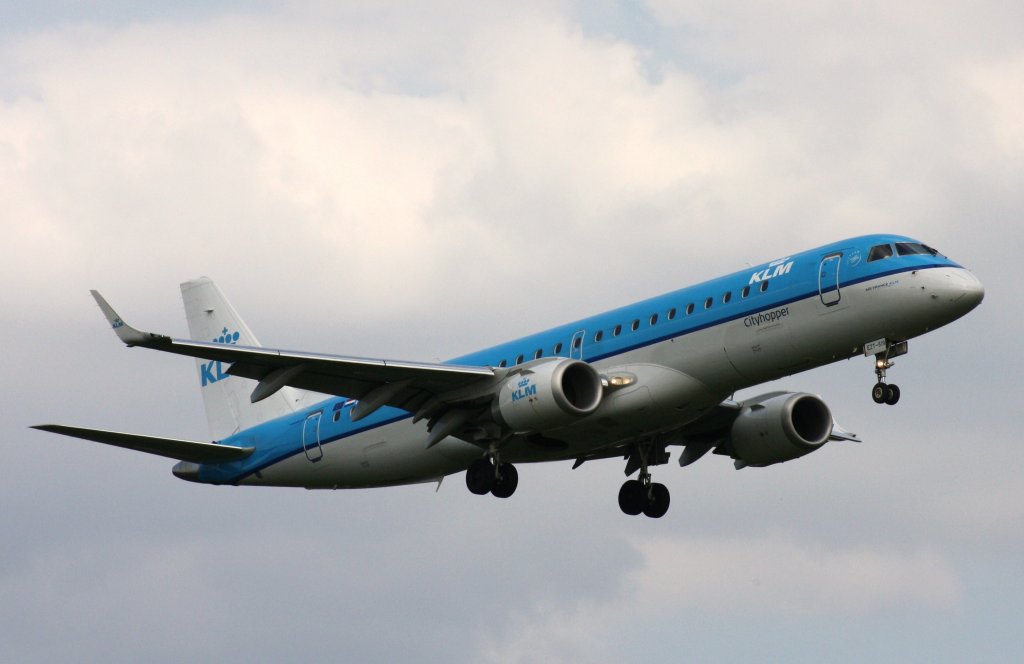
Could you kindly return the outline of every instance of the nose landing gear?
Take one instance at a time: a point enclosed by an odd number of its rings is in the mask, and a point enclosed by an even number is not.
[[[900,388],[894,384],[889,384],[880,381],[872,388],[872,398],[876,403],[881,404],[895,405],[899,401],[900,395]]]
[[[875,353],[875,370],[877,382],[872,389],[872,398],[875,403],[882,404],[895,405],[900,400],[900,390],[898,385],[886,383],[886,371],[894,366],[892,358],[908,353],[908,346],[907,342],[892,343],[884,340],[866,345],[866,350],[876,348],[880,345],[884,347],[884,351]]]

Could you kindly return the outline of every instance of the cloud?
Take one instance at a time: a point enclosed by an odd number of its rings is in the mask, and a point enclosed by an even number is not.
[[[780,533],[756,537],[647,536],[636,543],[644,564],[625,575],[622,594],[611,603],[588,599],[539,602],[528,612],[516,613],[501,638],[488,641],[482,651],[487,662],[553,661],[618,661],[626,652],[618,647],[609,648],[601,636],[622,630],[623,621],[657,624],[664,616],[689,616],[678,624],[681,631],[692,635],[697,626],[721,623],[733,625],[812,619],[829,622],[840,622],[917,606],[934,612],[955,609],[962,601],[961,583],[952,563],[935,550],[896,551],[864,546],[849,548],[797,540]]]
[[[451,660],[620,661],[650,648],[728,659],[738,623],[760,636],[843,624],[856,631],[920,621],[929,629],[888,639],[940,658],[951,640],[1013,644],[1017,627],[993,631],[1020,603],[1013,583],[978,583],[978,578],[1012,579],[1022,539],[1015,416],[1014,292],[998,275],[1015,274],[1020,212],[1019,9],[998,3],[961,8],[795,5],[783,12],[749,3],[606,4],[602,30],[587,25],[587,7],[539,2],[512,9],[499,3],[425,8],[315,5],[228,10],[110,22],[60,21],[7,37],[0,49],[0,273],[6,285],[0,325],[5,357],[3,430],[11,473],[0,488],[9,516],[2,525],[4,616],[0,652],[12,660],[97,659],[119,642],[124,660],[179,648],[183,624],[198,655],[334,656],[343,651],[369,661],[388,653]],[[183,334],[176,283],[204,273],[216,278],[265,343],[302,349],[425,359],[447,357],[816,244],[874,230],[904,231],[935,245],[991,279],[990,297],[971,318],[916,342],[893,375],[905,389],[900,408],[880,411],[869,401],[870,362],[842,364],[788,378],[782,387],[823,392],[842,423],[865,437],[865,445],[837,445],[785,466],[735,473],[724,458],[656,471],[673,490],[673,509],[660,521],[625,519],[613,504],[623,467],[615,462],[524,467],[517,497],[501,503],[468,497],[455,476],[442,486],[330,494],[200,487],[177,483],[160,460],[25,431],[27,424],[53,420],[188,438],[205,433],[191,362],[119,348],[85,291],[99,286],[133,324]],[[628,35],[614,17],[636,10]],[[68,626],[60,643],[49,637],[55,621]],[[809,653],[795,638],[780,653]],[[849,659],[865,659],[863,647],[851,642]]]
[[[829,614],[835,617],[851,614],[860,614],[905,603],[920,604],[933,609],[947,609],[959,602],[959,583],[953,565],[936,551],[921,550],[909,552],[889,551],[872,547],[839,548],[832,545],[803,543],[782,534],[756,539],[723,539],[649,538],[640,545],[648,565],[632,579],[645,601],[668,608],[733,613],[737,608],[799,614]]]

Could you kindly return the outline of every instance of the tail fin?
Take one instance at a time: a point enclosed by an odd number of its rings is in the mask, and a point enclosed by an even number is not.
[[[285,387],[275,394],[254,404],[250,400],[250,395],[257,385],[255,381],[226,374],[227,367],[216,361],[199,360],[197,366],[207,419],[214,439],[220,439],[257,424],[295,411],[303,394],[296,389]],[[211,279],[203,277],[180,284],[191,338],[197,341],[209,341],[255,347],[260,345],[255,336]]]

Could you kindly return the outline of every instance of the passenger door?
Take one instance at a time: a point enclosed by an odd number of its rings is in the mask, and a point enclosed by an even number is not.
[[[837,252],[824,256],[821,260],[819,267],[819,294],[821,303],[827,307],[833,306],[839,303],[841,299],[840,286],[840,266],[842,261],[843,253]]]
[[[302,440],[306,458],[313,463],[320,461],[323,455],[320,440],[320,424],[323,412],[318,410],[307,417],[303,424]]]

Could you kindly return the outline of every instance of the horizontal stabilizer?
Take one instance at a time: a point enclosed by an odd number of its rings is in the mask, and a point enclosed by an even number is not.
[[[251,455],[255,448],[251,447],[237,447],[212,443],[200,442],[124,433],[95,429],[57,425],[36,425],[31,428],[153,454],[179,460],[197,463],[221,463],[241,460]]]

